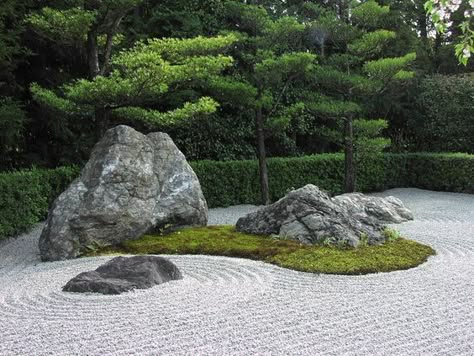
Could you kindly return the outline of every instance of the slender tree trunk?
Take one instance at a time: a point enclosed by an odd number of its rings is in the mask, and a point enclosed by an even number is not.
[[[112,51],[113,44],[113,40],[117,32],[121,22],[123,18],[128,10],[123,12],[123,16],[118,16],[114,21],[112,25],[107,34],[107,36],[104,56],[102,68],[101,69],[99,74],[104,75],[108,74],[110,63]]]
[[[424,0],[415,0],[414,5],[415,5],[414,9],[416,15],[417,27],[421,38],[425,43],[428,38],[428,16],[424,7],[424,5],[426,1]]]
[[[269,191],[268,176],[268,172],[266,159],[265,140],[265,135],[262,108],[257,108],[255,117],[256,133],[258,150],[259,170],[259,174],[261,194],[261,203],[264,205],[268,205],[270,202]]]
[[[344,144],[345,150],[345,192],[350,193],[355,191],[356,179],[354,156],[353,131],[353,119],[351,114],[345,120],[344,134],[345,146]]]
[[[440,51],[442,47],[443,38],[443,34],[436,32],[436,35],[434,43],[434,49],[433,47],[434,53],[433,52],[434,58],[433,62],[435,67],[435,72],[439,74],[442,64],[443,66],[443,62],[440,57]]]
[[[422,38],[422,41],[426,42],[428,38],[427,23],[427,16],[423,8],[423,12],[420,12],[418,19],[418,24],[421,40]]]
[[[337,12],[339,16],[340,19],[346,22],[348,22],[349,17],[347,16],[349,15],[348,12],[349,5],[347,0],[338,0],[336,3]]]
[[[95,78],[100,73],[99,54],[97,40],[97,36],[94,30],[90,30],[87,36],[87,52],[89,71],[89,75],[91,79]]]
[[[101,139],[108,128],[109,124],[109,119],[110,113],[108,108],[100,107],[96,107],[94,111],[95,132],[96,136],[96,141],[99,141]]]
[[[112,51],[114,37],[123,18],[134,7],[129,7],[115,13],[115,17],[107,32],[106,43],[104,51],[102,68],[99,59],[99,46],[97,41],[99,30],[99,24],[94,24],[87,34],[87,58],[89,70],[89,76],[91,80],[100,75],[107,75],[109,68]],[[100,140],[109,126],[110,116],[110,107],[95,107],[94,114],[95,132],[97,141]],[[86,4],[85,9],[88,10],[94,10],[94,4]],[[111,13],[107,12],[104,16],[104,22]]]

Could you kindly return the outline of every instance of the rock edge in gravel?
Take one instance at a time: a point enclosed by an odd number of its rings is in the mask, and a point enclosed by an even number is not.
[[[88,162],[77,179],[55,201],[49,213],[47,221],[39,242],[40,253],[43,261],[54,261],[74,258],[86,252],[91,248],[117,244],[138,238],[148,232],[166,225],[184,226],[207,225],[208,208],[198,178],[182,154],[167,134],[158,132],[144,135],[128,126],[121,125],[107,131],[102,140],[95,146]]]
[[[147,289],[160,284],[173,280],[178,280],[183,278],[181,273],[174,263],[167,259],[157,256],[150,256],[141,256],[125,257],[119,256],[100,266],[94,271],[85,272],[81,273],[72,279],[63,287],[63,291],[69,292],[82,293],[119,294],[136,289]]]
[[[363,195],[359,193],[345,194],[332,198],[316,186],[310,184],[292,191],[275,203],[264,207],[239,219],[236,225],[237,231],[248,233],[266,235],[277,235],[283,238],[294,240],[307,244],[321,244],[358,246],[364,238],[368,244],[379,244],[385,242],[384,223],[399,223],[413,219],[413,215],[400,200],[394,197],[383,198]]]

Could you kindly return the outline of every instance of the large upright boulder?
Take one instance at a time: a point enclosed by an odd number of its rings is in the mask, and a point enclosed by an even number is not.
[[[401,201],[393,197],[385,198],[367,196],[357,193],[343,195],[333,198],[313,185],[306,185],[305,187],[292,191],[274,204],[264,207],[239,219],[236,225],[238,231],[248,233],[270,235],[278,235],[282,238],[295,240],[307,244],[323,244],[358,246],[362,240],[366,239],[369,244],[378,244],[384,242],[386,238],[383,232],[383,223],[396,223],[413,219],[410,211],[406,209]]]
[[[207,225],[207,205],[197,177],[183,155],[167,134],[161,133],[142,134],[127,126],[121,125],[107,131],[102,140],[94,147],[90,159],[77,179],[55,201],[49,213],[47,221],[40,238],[39,245],[42,261],[52,261],[74,258],[87,251],[89,247],[117,244],[127,240],[135,239],[154,229],[171,225]]]

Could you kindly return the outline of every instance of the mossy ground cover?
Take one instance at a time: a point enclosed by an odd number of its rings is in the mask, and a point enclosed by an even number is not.
[[[388,242],[379,246],[363,246],[356,248],[341,248],[330,246],[310,246],[301,244],[297,242],[264,236],[245,234],[237,232],[234,226],[207,226],[209,227],[188,228],[165,235],[147,235],[138,240],[129,241],[118,246],[104,248],[88,255],[109,254],[191,254],[212,255],[247,258],[255,260],[259,260],[294,270],[317,273],[355,275],[408,269],[419,265],[426,261],[428,257],[436,253],[431,247],[416,242],[404,239],[392,234]]]

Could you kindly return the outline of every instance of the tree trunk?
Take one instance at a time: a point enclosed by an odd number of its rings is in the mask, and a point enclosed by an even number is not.
[[[349,6],[346,0],[338,0],[336,3],[336,11],[339,16],[339,18],[343,21],[347,23],[349,19],[348,12],[348,6]]]
[[[96,139],[97,143],[103,136],[108,128],[109,124],[109,110],[108,108],[100,107],[96,107],[94,111],[95,129]]]
[[[417,19],[417,24],[419,33],[422,40],[422,41],[426,42],[428,38],[428,17],[424,8],[424,6],[425,0],[417,0],[415,3],[416,7]]]
[[[257,108],[255,118],[256,131],[258,151],[259,169],[259,174],[261,194],[261,203],[264,205],[268,205],[270,202],[269,192],[268,177],[268,172],[266,159],[265,140],[264,124],[263,119],[262,108]]]
[[[353,120],[350,114],[345,121],[344,133],[345,145],[344,143],[345,151],[345,192],[350,193],[355,191],[356,180],[356,176],[354,160],[353,130]]]
[[[92,79],[99,75],[100,71],[99,57],[97,40],[97,36],[94,30],[88,31],[87,40],[87,53],[90,79]]]
[[[101,67],[100,74],[103,75],[109,74],[108,73],[111,57],[113,44],[113,40],[117,32],[121,22],[123,18],[128,11],[127,9],[126,11],[124,11],[122,16],[118,16],[114,21],[110,29],[108,30],[107,35],[105,50],[102,68]]]

